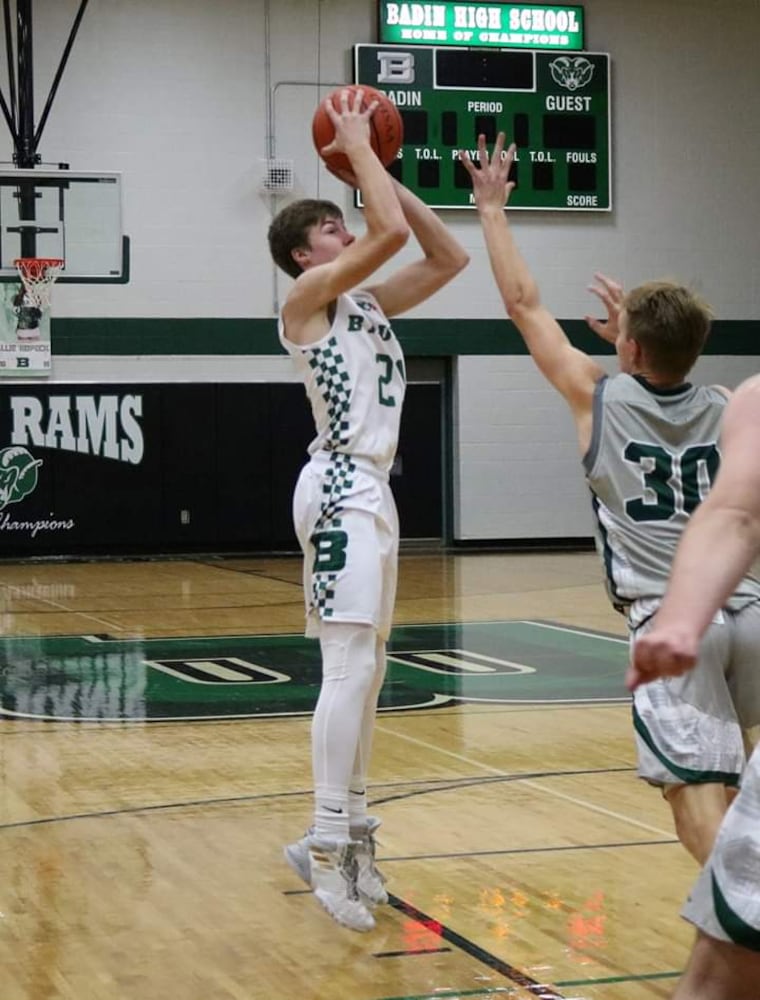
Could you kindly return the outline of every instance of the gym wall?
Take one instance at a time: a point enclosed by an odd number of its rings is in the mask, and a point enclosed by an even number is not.
[[[131,282],[127,285],[58,285],[53,299],[53,376],[44,386],[62,393],[107,384],[215,386],[288,384],[293,375],[276,342],[274,317],[289,284],[269,261],[265,234],[272,214],[287,200],[263,191],[264,161],[273,155],[293,162],[294,186],[288,197],[317,196],[337,200],[352,227],[362,226],[348,190],[323,170],[311,146],[309,124],[320,90],[351,79],[350,52],[353,43],[375,41],[375,4],[366,0],[218,0],[91,0],[39,148],[44,161],[66,161],[75,169],[123,172],[125,230],[131,237]],[[760,131],[755,127],[760,77],[754,42],[760,33],[760,8],[754,0],[637,0],[587,0],[587,49],[610,53],[612,61],[613,210],[608,213],[515,212],[512,221],[519,244],[539,280],[544,300],[580,346],[590,347],[581,319],[597,305],[586,289],[596,269],[617,276],[629,287],[651,277],[669,276],[697,287],[710,301],[720,322],[695,376],[731,386],[757,369],[760,322],[760,212],[755,185],[760,161]],[[442,213],[471,255],[471,265],[452,284],[396,325],[411,358],[451,358],[450,457],[450,534],[457,541],[588,538],[592,524],[573,431],[564,403],[542,382],[507,321],[491,276],[476,216],[467,210]],[[39,114],[78,4],[71,0],[35,0],[35,103]],[[288,487],[270,502],[289,508]],[[4,133],[2,159],[11,159],[10,139]],[[217,427],[222,438],[236,434],[233,424]],[[412,260],[415,248],[408,246],[395,263]],[[1,397],[16,388],[0,382]],[[609,370],[615,359],[599,353]]]

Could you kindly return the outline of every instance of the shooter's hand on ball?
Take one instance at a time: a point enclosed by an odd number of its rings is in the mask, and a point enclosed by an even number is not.
[[[369,121],[378,103],[375,99],[362,111],[364,91],[358,88],[353,95],[353,104],[350,99],[351,95],[347,89],[340,92],[340,112],[336,110],[330,98],[325,99],[323,106],[335,129],[335,136],[331,143],[321,149],[320,154],[324,159],[336,153],[344,153],[350,157],[355,149],[370,145],[370,136]]]

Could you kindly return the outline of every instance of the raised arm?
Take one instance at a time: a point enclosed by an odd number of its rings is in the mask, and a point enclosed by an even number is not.
[[[535,362],[543,374],[566,399],[574,412],[581,442],[590,426],[595,383],[604,373],[603,369],[586,354],[573,347],[557,321],[541,302],[538,287],[516,245],[504,210],[515,184],[507,180],[515,152],[514,144],[504,151],[505,135],[499,133],[490,159],[483,134],[479,136],[477,166],[466,151],[460,153],[460,159],[472,180],[475,199],[494,276],[508,314],[519,330]]]
[[[298,277],[287,298],[283,311],[289,338],[296,342],[308,343],[313,337],[313,318],[325,310],[336,297],[360,284],[399,250],[408,239],[409,229],[390,176],[371,148],[369,120],[378,102],[372,102],[367,109],[361,110],[363,91],[358,89],[351,105],[349,90],[342,91],[340,114],[328,98],[323,105],[335,128],[335,140],[321,151],[327,155],[337,152],[346,153],[364,197],[366,231],[347,246],[331,261],[311,267]]]
[[[760,552],[760,376],[754,376],[738,389],[726,408],[721,437],[721,466],[715,483],[704,502],[697,508],[679,544],[666,595],[654,621],[653,629],[636,642],[627,681],[631,688],[663,675],[683,673],[695,666],[700,640],[716,612],[722,607]]]
[[[403,213],[424,254],[421,259],[401,268],[388,278],[370,289],[387,316],[394,316],[404,312],[424,301],[459,273],[468,264],[469,256],[436,214],[415,195],[401,184],[393,180],[394,188]]]

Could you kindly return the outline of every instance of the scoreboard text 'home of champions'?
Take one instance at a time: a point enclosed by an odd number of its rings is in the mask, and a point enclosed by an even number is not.
[[[470,179],[457,157],[458,149],[476,150],[478,134],[484,134],[490,146],[500,130],[518,147],[511,177],[518,184],[510,199],[510,208],[558,210],[609,210],[611,206],[610,77],[609,54],[572,51],[358,44],[354,48],[354,81],[385,91],[396,104],[404,121],[404,144],[389,171],[432,208],[464,208],[474,206]]]

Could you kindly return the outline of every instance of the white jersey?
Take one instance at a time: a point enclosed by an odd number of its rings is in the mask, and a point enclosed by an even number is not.
[[[320,451],[336,452],[367,460],[387,474],[396,454],[406,381],[402,349],[377,301],[367,291],[356,291],[337,297],[335,316],[329,332],[321,340],[309,345],[297,345],[285,338],[282,318],[279,324],[280,341],[291,356],[304,382],[316,426],[316,436],[309,446],[310,456]]]

